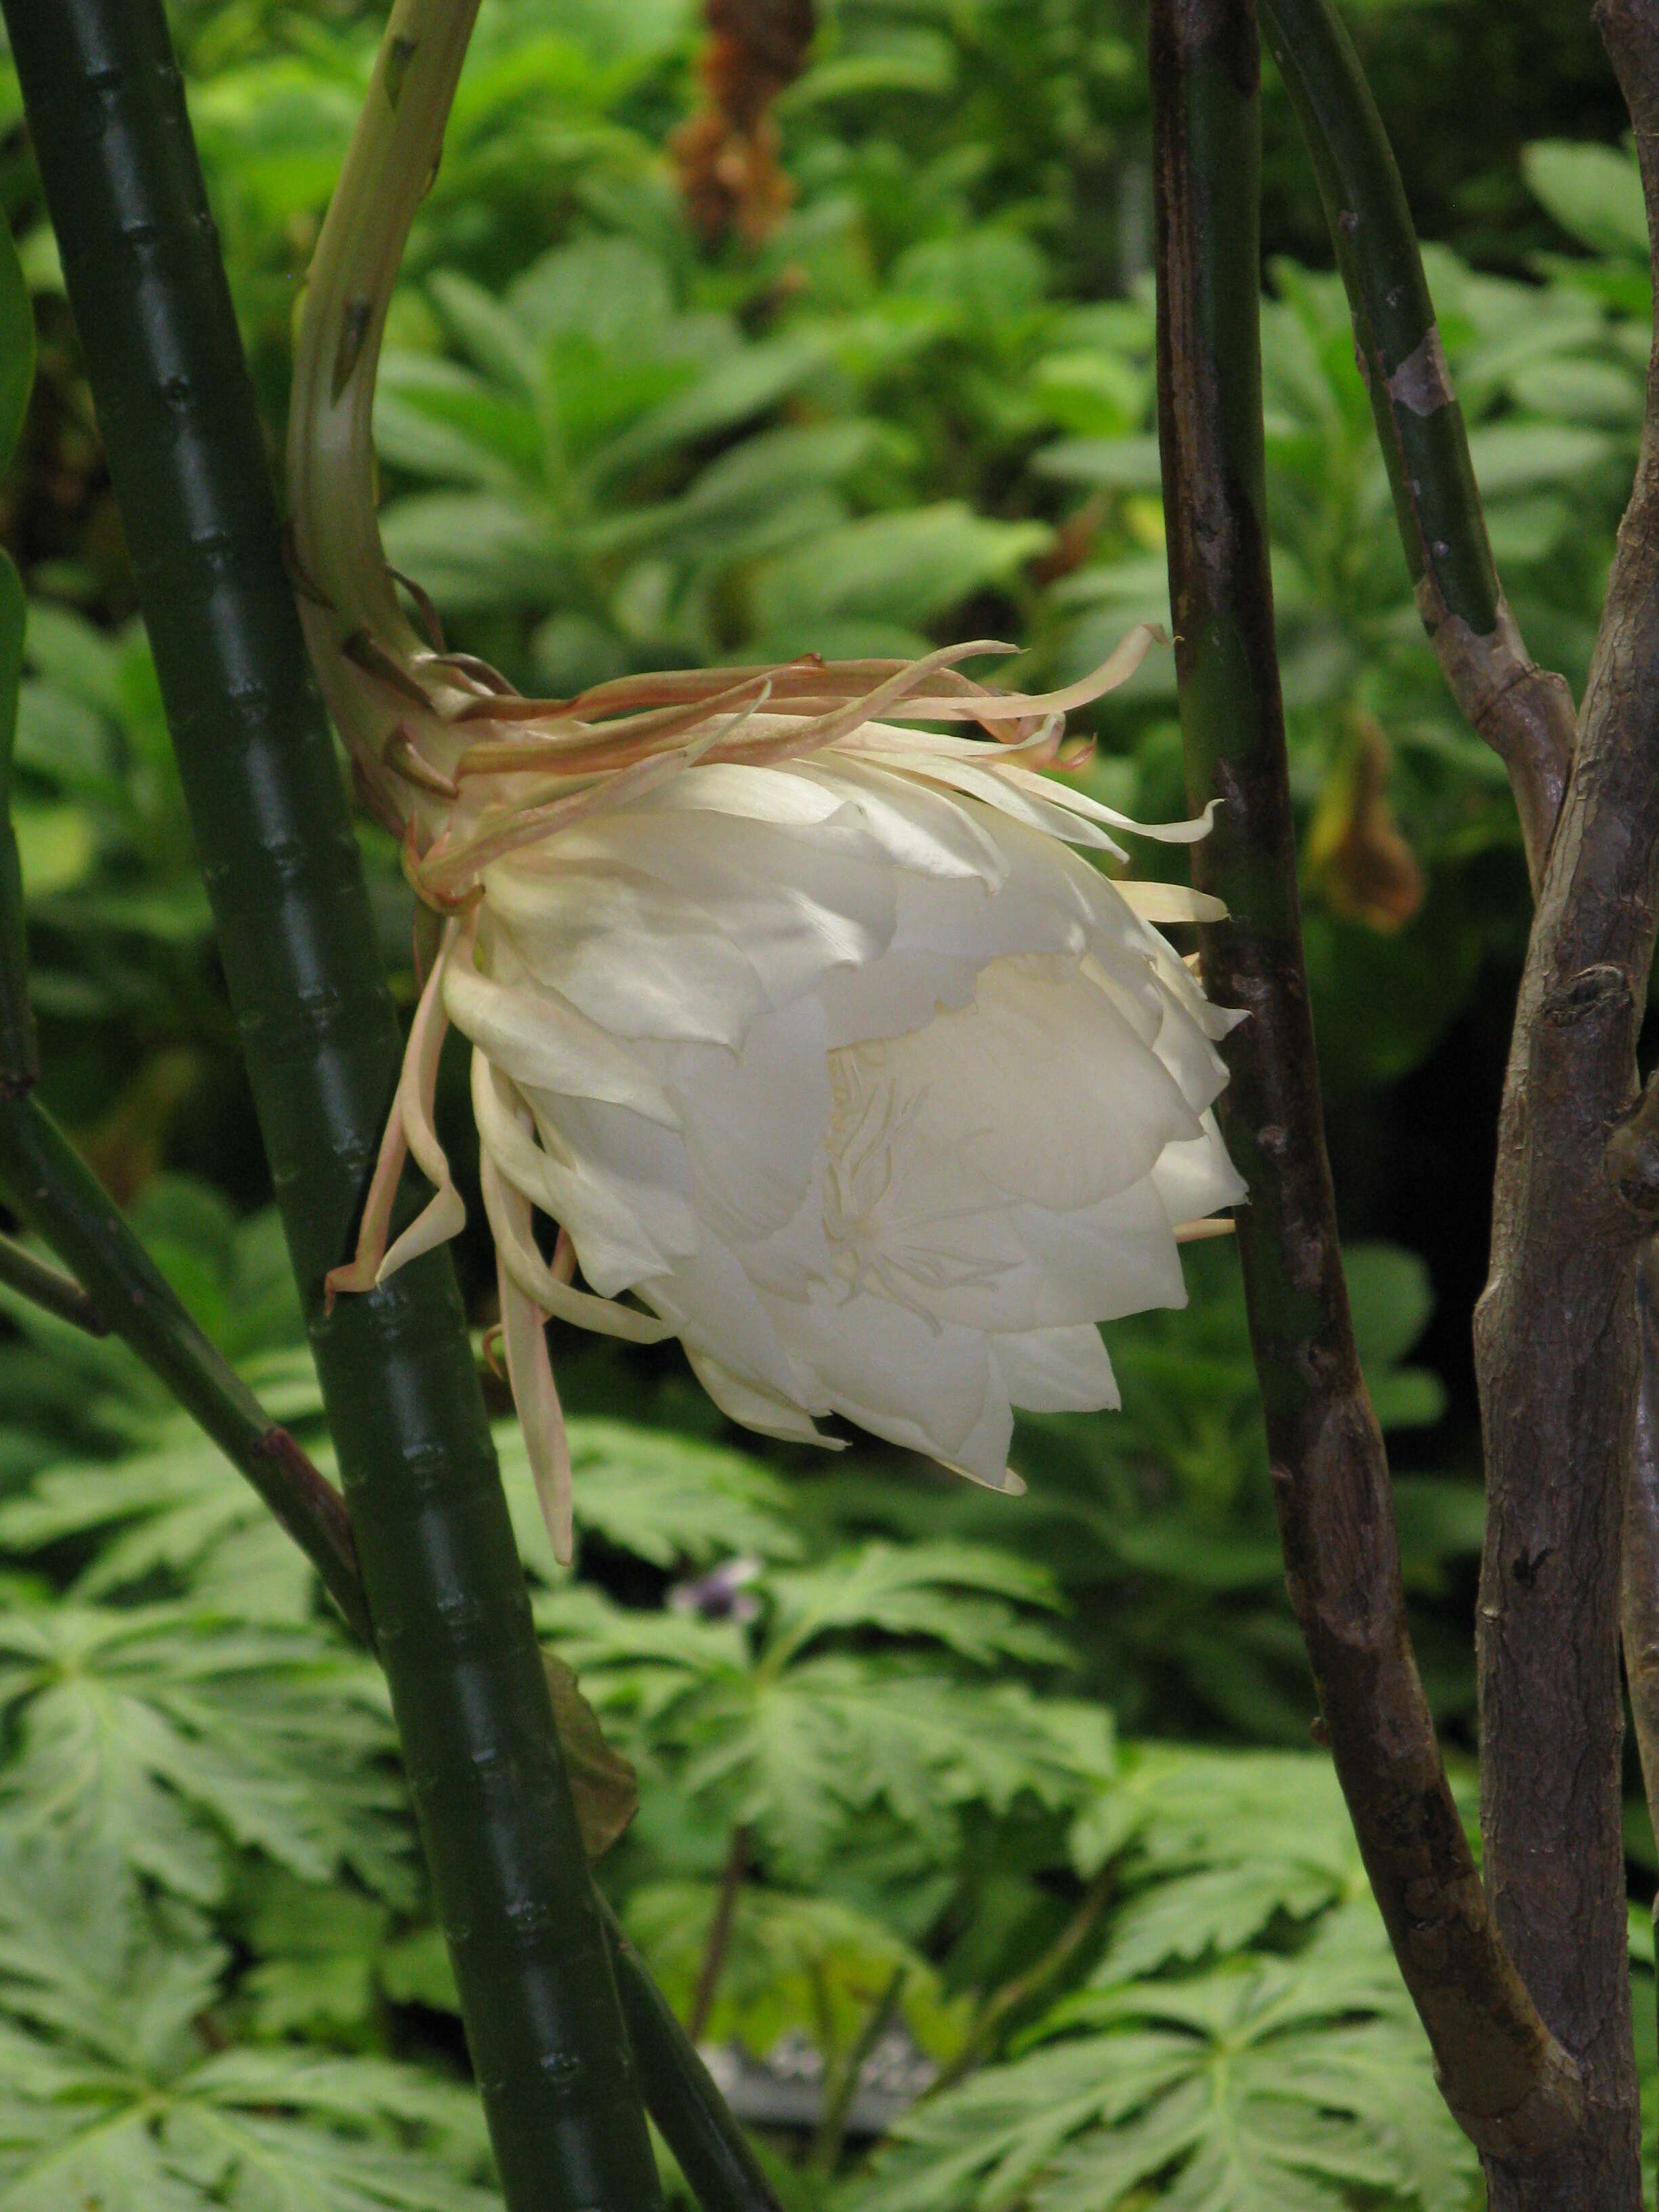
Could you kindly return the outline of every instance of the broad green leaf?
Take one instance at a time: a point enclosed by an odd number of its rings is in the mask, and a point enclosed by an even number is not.
[[[434,494],[412,495],[391,503],[381,521],[388,560],[404,573],[416,576],[444,610],[459,611],[491,606],[542,606],[556,595],[562,553],[550,522],[522,502],[493,495]]]
[[[514,318],[537,340],[578,334],[604,350],[622,353],[645,348],[654,351],[674,314],[669,277],[661,260],[635,240],[624,237],[587,236],[552,250],[512,283],[506,301]]]
[[[98,842],[93,821],[78,807],[35,805],[24,801],[12,807],[12,823],[16,839],[25,894],[32,900],[46,898],[85,883],[98,857]]]
[[[1568,487],[1606,458],[1610,447],[1604,433],[1565,422],[1504,422],[1479,427],[1470,432],[1470,451],[1477,480],[1486,497],[1540,485],[1560,484]]]
[[[1600,253],[1638,258],[1645,268],[1648,258],[1648,234],[1641,182],[1634,156],[1606,145],[1577,142],[1546,140],[1527,146],[1522,155],[1522,173],[1531,191],[1561,226],[1583,245]]]
[[[674,447],[726,429],[768,410],[823,365],[829,349],[825,339],[809,334],[768,340],[735,351],[704,373],[684,392],[653,409],[606,448],[601,459],[607,475]]]
[[[375,393],[374,425],[375,443],[383,459],[415,473],[510,494],[515,485],[539,478],[543,440],[534,411],[526,402],[490,389],[472,374],[451,363],[420,356],[390,356],[383,367]]]
[[[1550,359],[1525,368],[1509,380],[1516,399],[1530,413],[1559,417],[1566,422],[1631,430],[1640,427],[1643,401],[1642,380],[1631,367],[1605,360]]]
[[[768,632],[798,632],[805,650],[813,623],[823,618],[865,613],[903,623],[942,612],[986,585],[1002,583],[1048,545],[1053,533],[1042,524],[1005,522],[975,515],[963,503],[952,501],[904,512],[863,518],[768,565],[754,580],[756,618]]]

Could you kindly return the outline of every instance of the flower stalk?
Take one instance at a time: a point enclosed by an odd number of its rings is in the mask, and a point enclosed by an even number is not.
[[[348,1255],[401,1054],[328,731],[308,680],[249,385],[159,0],[7,0],[5,15],[124,521],[340,1464],[362,1572],[507,2203],[514,2212],[641,2212],[660,2200],[605,1935],[586,1866],[460,1304],[447,1261],[431,1255],[386,1287],[324,1310],[324,1277]]]
[[[1238,1237],[1291,1595],[1303,1628],[1339,1777],[1401,1970],[1429,2033],[1450,2109],[1486,2150],[1527,2155],[1571,2134],[1583,2111],[1577,2070],[1544,2026],[1497,1934],[1450,1793],[1409,1642],[1382,1439],[1359,1370],[1341,1268],[1300,936],[1296,854],[1268,574],[1259,329],[1259,61],[1250,0],[1155,0],[1151,16],[1158,305],[1158,410],[1182,720],[1191,800],[1222,802],[1214,836],[1194,854],[1196,879],[1229,909],[1200,933],[1207,988],[1251,1016],[1230,1042],[1231,1082],[1221,1105],[1231,1150],[1251,1188]]]

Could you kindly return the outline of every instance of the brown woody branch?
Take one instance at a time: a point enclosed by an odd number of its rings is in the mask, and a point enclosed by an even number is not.
[[[1581,2066],[1588,2102],[1584,2129],[1542,2164],[1488,2170],[1493,2212],[1635,2211],[1641,2203],[1621,1838],[1622,1706],[1618,1667],[1624,1476],[1637,1409],[1641,1340],[1634,1290],[1638,1248],[1650,1223],[1620,1190],[1639,1189],[1643,1111],[1638,1105],[1635,1042],[1654,952],[1659,841],[1659,368],[1650,366],[1645,427],[1632,496],[1622,525],[1579,727],[1578,750],[1552,842],[1520,993],[1500,1125],[1491,1277],[1476,1313],[1475,1343],[1486,1442],[1488,1510],[1478,1631],[1486,1875],[1500,1926],[1544,2017]],[[1659,209],[1659,8],[1653,0],[1602,0],[1595,13],[1636,125],[1651,234]]]
[[[1204,974],[1213,996],[1252,1015],[1230,1042],[1231,1084],[1221,1104],[1230,1147],[1252,1191],[1238,1233],[1291,1594],[1306,1639],[1335,1763],[1401,1969],[1431,2036],[1449,2105],[1483,2149],[1506,2157],[1536,2155],[1578,2133],[1583,2116],[1576,2070],[1542,2023],[1494,1928],[1448,1785],[1408,1639],[1382,1442],[1359,1372],[1342,1275],[1301,947],[1296,860],[1268,574],[1260,380],[1257,52],[1250,0],[1154,0],[1151,12],[1158,291],[1159,423],[1182,722],[1191,801],[1222,800],[1213,836],[1195,851],[1195,873],[1227,903],[1231,919],[1203,933]]]

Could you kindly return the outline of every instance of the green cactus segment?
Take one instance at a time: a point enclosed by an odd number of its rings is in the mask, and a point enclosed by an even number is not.
[[[1304,129],[1352,315],[1358,356],[1366,380],[1413,584],[1429,575],[1444,612],[1462,618],[1478,636],[1490,635],[1498,626],[1500,592],[1474,474],[1462,411],[1453,393],[1412,219],[1391,148],[1351,40],[1329,0],[1261,0],[1262,32]]]
[[[308,1316],[369,1602],[510,2212],[645,2212],[661,2201],[603,1926],[586,1866],[459,1298],[447,1259],[431,1255],[380,1291],[323,1310],[323,1275],[345,1257],[393,1089],[400,1051],[336,757],[308,674],[281,550],[267,461],[159,0],[6,0],[5,15],[160,676],[289,1245]]]

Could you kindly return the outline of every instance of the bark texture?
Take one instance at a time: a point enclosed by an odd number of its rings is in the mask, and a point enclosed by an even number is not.
[[[1659,1834],[1659,1250],[1650,1243],[1643,1254],[1638,1279],[1641,1364],[1624,1522],[1621,1620],[1626,1680],[1650,1818]]]
[[[1577,755],[1552,842],[1519,998],[1500,1127],[1491,1277],[1475,1316],[1476,1358],[1486,1441],[1488,1512],[1478,1630],[1486,1875],[1498,1921],[1546,2021],[1580,2066],[1587,2098],[1583,2129],[1543,2162],[1488,2161],[1492,2212],[1635,2212],[1641,2202],[1620,1819],[1622,1712],[1618,1664],[1624,1486],[1636,1414],[1641,1340],[1635,1292],[1638,1249],[1653,1218],[1644,1198],[1635,1045],[1654,950],[1659,852],[1659,373],[1650,362],[1644,434],[1580,720]],[[1606,0],[1595,11],[1637,126],[1651,233],[1659,191],[1659,8],[1653,0]]]
[[[1203,933],[1205,978],[1212,995],[1251,1014],[1231,1041],[1223,1125],[1252,1199],[1239,1218],[1239,1242],[1291,1596],[1306,1638],[1333,1753],[1374,1888],[1404,1974],[1433,2043],[1448,2104],[1484,2149],[1520,2158],[1577,2136],[1583,2120],[1576,2072],[1540,2021],[1496,1934],[1451,1796],[1408,1641],[1383,1447],[1359,1370],[1342,1278],[1300,939],[1296,862],[1268,572],[1260,381],[1257,46],[1250,0],[1155,0],[1151,11],[1158,267],[1159,423],[1183,731],[1192,803],[1222,800],[1214,833],[1194,854],[1201,885],[1226,900],[1231,919]]]

